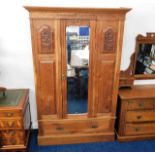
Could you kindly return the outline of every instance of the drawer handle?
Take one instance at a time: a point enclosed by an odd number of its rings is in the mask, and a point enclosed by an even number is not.
[[[98,127],[97,125],[92,125],[91,128],[95,128],[94,129]]]
[[[137,119],[141,119],[143,117],[141,116],[137,116]]]
[[[8,117],[12,117],[13,115],[13,113],[6,113],[5,116]]]
[[[57,127],[56,130],[61,131],[65,130],[64,129],[63,127]]]
[[[139,102],[139,107],[143,108],[144,107],[144,103],[142,101],[140,104]]]
[[[141,130],[140,128],[135,128],[134,130],[137,132]]]

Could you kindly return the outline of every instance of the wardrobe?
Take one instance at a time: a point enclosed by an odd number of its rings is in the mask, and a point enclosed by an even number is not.
[[[125,8],[73,8],[39,7],[34,7],[26,6],[25,8],[30,12],[30,20],[32,41],[33,61],[34,66],[35,86],[37,105],[39,130],[38,137],[38,144],[43,145],[78,143],[104,141],[113,141],[115,136],[114,129],[115,117],[117,99],[119,82],[120,66],[125,14],[131,9]]]

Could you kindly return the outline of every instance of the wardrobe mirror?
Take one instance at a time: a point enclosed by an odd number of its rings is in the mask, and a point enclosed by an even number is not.
[[[136,63],[135,74],[155,74],[155,44],[149,43],[141,43],[143,44],[139,44],[138,55],[137,53]]]
[[[88,109],[88,87],[89,67],[89,48],[90,32],[89,34],[90,28],[87,26],[67,26],[66,29],[66,33],[67,61],[67,109],[69,114],[76,114],[87,113]]]

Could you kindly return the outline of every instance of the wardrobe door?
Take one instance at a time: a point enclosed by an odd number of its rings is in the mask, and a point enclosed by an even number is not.
[[[62,104],[61,83],[61,59],[60,38],[60,21],[58,20],[45,20],[47,19],[37,20],[37,19],[31,21],[31,26],[33,27],[32,31],[33,51],[34,58],[35,74],[37,104],[39,119],[44,118],[45,118],[50,115],[61,118],[62,116]]]
[[[108,21],[106,21],[98,20],[96,26],[96,62],[97,62],[95,67],[96,73],[95,78],[96,84],[94,90],[95,88],[95,97],[96,95],[95,104],[95,115],[112,114],[114,113],[114,111],[116,103],[116,98],[118,89],[119,69],[119,62],[118,58],[120,51],[118,51],[118,45],[119,47],[118,39],[119,41],[118,36],[120,35],[118,31],[119,25],[119,21],[115,20],[114,21],[109,18]]]
[[[93,45],[92,40],[94,33],[95,28],[93,24],[94,24],[94,21],[86,20],[84,20],[80,19],[82,20],[62,20],[61,23],[61,32],[62,54],[62,81],[63,103],[63,117],[65,118],[69,118],[75,117],[81,115],[85,117],[89,114],[90,116],[92,112],[91,99],[91,90],[92,84],[91,86],[92,76],[92,58],[94,50],[94,46]]]

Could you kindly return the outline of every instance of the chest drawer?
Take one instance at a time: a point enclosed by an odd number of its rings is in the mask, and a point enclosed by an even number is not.
[[[127,110],[153,110],[154,109],[155,99],[132,99],[134,100],[130,100],[128,101]]]
[[[126,127],[125,131],[125,135],[137,135],[150,134],[154,134],[155,132],[155,123],[144,123],[140,124],[127,124]]]
[[[10,118],[17,117],[21,117],[21,112],[19,111],[0,111],[0,118]]]
[[[22,120],[20,119],[13,120],[11,119],[1,119],[0,122],[0,130],[14,129],[22,129],[23,125],[22,124]]]
[[[155,121],[155,111],[129,111],[127,112],[126,113],[126,121],[127,123],[134,122],[150,122],[148,121],[152,122],[150,121]]]
[[[19,138],[23,139],[24,137],[24,131],[22,130],[8,130],[4,131],[1,131],[2,138],[4,139],[11,138],[15,137],[16,139]]]
[[[1,145],[5,146],[6,145],[19,145],[23,144],[23,146],[25,142],[24,139],[25,134],[24,131],[20,130],[8,130],[6,131],[1,131],[1,138],[2,140]]]

